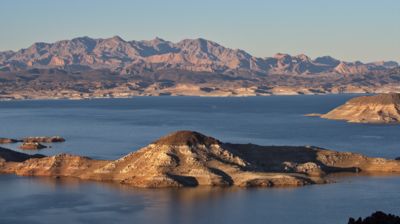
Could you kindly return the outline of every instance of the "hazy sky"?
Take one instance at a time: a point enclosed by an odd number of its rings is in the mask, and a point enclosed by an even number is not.
[[[126,40],[135,40],[152,39],[157,36],[167,40],[176,41],[186,38],[196,38],[201,37],[215,41],[227,47],[243,49],[256,56],[271,56],[278,52],[294,54],[304,53],[312,57],[330,55],[343,60],[360,60],[364,61],[387,60],[396,60],[400,62],[400,0],[394,0],[202,0],[0,0],[0,50],[14,50],[27,47],[37,41],[49,42],[81,36],[102,37],[120,36]]]

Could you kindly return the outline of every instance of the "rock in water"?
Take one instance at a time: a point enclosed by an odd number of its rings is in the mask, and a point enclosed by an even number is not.
[[[20,142],[20,140],[8,138],[0,138],[0,144],[8,144]]]
[[[37,150],[46,148],[48,147],[37,142],[25,142],[18,148],[25,150]]]
[[[338,107],[331,111],[325,114],[321,115],[322,118],[338,120],[345,120],[349,122],[360,123],[400,123],[400,93],[391,93],[389,94],[381,94],[373,96],[367,96],[357,97],[350,100],[343,105]]]
[[[46,136],[42,136],[40,137],[27,137],[23,139],[23,142],[32,143],[36,142],[37,143],[50,143],[61,142],[65,142],[65,139],[59,136],[52,136],[50,137]]]

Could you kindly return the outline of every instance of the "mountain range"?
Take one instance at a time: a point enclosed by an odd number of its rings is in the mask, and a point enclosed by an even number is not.
[[[342,61],[328,56],[324,56],[313,59],[303,54],[295,56],[279,53],[271,57],[256,57],[242,50],[227,48],[215,42],[203,39],[186,39],[175,43],[158,38],[141,41],[125,41],[121,37],[115,36],[107,39],[82,37],[50,43],[38,42],[25,49],[0,52],[0,99],[76,98],[119,97],[127,97],[141,95],[185,95],[208,96],[242,96],[288,94],[357,93],[384,92],[400,92],[400,67],[396,61],[384,61],[367,63]]]
[[[167,69],[176,69],[199,72],[232,73],[243,71],[259,74],[317,74],[321,73],[358,74],[365,74],[372,71],[379,71],[398,67],[399,63],[392,61],[385,61],[369,63],[340,61],[329,56],[325,56],[312,59],[306,55],[302,54],[294,56],[279,53],[272,57],[259,58],[253,56],[243,50],[227,48],[215,42],[203,39],[186,39],[175,43],[158,38],[142,41],[126,41],[118,36],[105,39],[95,39],[88,37],[81,37],[70,40],[65,40],[52,43],[35,43],[31,46],[16,52],[10,51],[0,52],[0,66],[3,71],[9,71],[32,68],[71,68],[83,70],[88,69],[107,69],[123,73],[140,73],[144,71],[153,71]]]

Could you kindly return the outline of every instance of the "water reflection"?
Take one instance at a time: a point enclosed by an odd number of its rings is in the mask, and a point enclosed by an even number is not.
[[[345,175],[338,177],[337,182],[333,184],[308,186],[299,188],[258,189],[226,188],[211,188],[207,187],[176,189],[140,189],[113,183],[84,181],[72,178],[41,178],[20,177],[9,175],[1,175],[0,180],[0,192],[9,192],[5,194],[0,194],[0,200],[4,206],[0,207],[0,223],[108,223],[223,223],[241,223],[245,222],[260,223],[285,223],[330,224],[345,223],[349,216],[365,216],[378,209],[394,213],[400,211],[400,194],[398,190],[400,178],[391,176],[380,177],[354,176],[350,177]]]

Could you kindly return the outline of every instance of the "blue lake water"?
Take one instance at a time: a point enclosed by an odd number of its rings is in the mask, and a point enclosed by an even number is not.
[[[351,151],[379,157],[391,158],[400,157],[400,125],[385,125],[351,124],[341,121],[334,121],[302,116],[308,113],[324,113],[345,102],[355,95],[327,95],[323,96],[288,96],[225,98],[185,97],[141,97],[129,99],[106,99],[75,101],[61,100],[0,102],[0,137],[20,138],[26,136],[60,135],[68,139],[65,143],[53,144],[51,149],[41,150],[42,154],[50,155],[64,152],[88,156],[100,159],[115,159],[146,145],[169,132],[184,129],[195,130],[227,142],[240,143],[254,143],[264,145],[314,145],[340,151]],[[400,178],[394,176],[342,178],[336,184],[280,189],[218,189],[200,188],[192,189],[146,190],[117,185],[62,179],[17,177],[0,175],[0,201],[2,205],[0,209],[0,223],[175,223],[294,223],[321,224],[347,223],[348,216],[364,216],[378,209],[400,214]],[[17,150],[17,145],[2,145]]]

